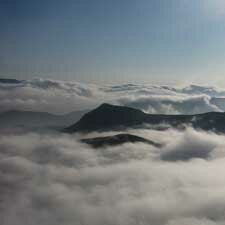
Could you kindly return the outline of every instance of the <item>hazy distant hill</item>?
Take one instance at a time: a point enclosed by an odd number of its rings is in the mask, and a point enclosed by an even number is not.
[[[131,107],[118,106],[107,104],[102,104],[102,105],[90,112],[84,115],[78,122],[71,126],[66,129],[67,132],[85,132],[107,130],[128,128],[138,126],[145,124],[157,125],[162,124],[167,124],[174,127],[183,127],[188,124],[193,126],[193,127],[205,130],[210,130],[220,132],[225,132],[225,113],[215,112],[211,112],[202,114],[192,115],[169,115],[151,114],[147,114],[137,109],[129,108]]]
[[[23,82],[21,81],[16,79],[12,79],[0,78],[0,83],[9,84],[17,84]]]
[[[223,97],[213,97],[210,101],[211,103],[215,105],[222,110],[225,111],[225,98]]]
[[[56,115],[45,112],[20,111],[16,110],[11,110],[13,111],[9,111],[1,113],[0,114],[0,128],[11,128],[15,127],[34,128],[64,127],[68,126],[73,123],[79,120],[87,111],[77,111],[62,115]]]

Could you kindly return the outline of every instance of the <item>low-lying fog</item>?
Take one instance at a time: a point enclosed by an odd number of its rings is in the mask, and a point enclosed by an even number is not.
[[[35,133],[2,133],[0,137],[0,220],[2,225],[28,224],[33,225],[141,225],[152,224],[156,225],[225,224],[225,178],[224,174],[225,168],[225,136],[197,131],[189,128],[185,131],[179,131],[171,129],[164,131],[156,131],[144,129],[126,131],[163,144],[161,149],[145,144],[125,144],[120,146],[95,149],[79,142],[80,135],[72,135],[52,133],[39,134]],[[95,133],[88,136],[100,136],[113,134],[113,132],[99,134]]]

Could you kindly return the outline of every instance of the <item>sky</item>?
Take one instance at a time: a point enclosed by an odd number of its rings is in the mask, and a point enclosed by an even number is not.
[[[225,67],[224,63],[225,57],[225,2],[220,0],[110,0],[22,0],[0,0],[0,76],[6,78],[29,79],[38,77],[81,82],[98,83],[147,83],[174,84],[188,82],[225,85]]]

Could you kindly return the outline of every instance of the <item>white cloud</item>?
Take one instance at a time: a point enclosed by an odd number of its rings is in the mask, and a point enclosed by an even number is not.
[[[217,171],[225,171],[225,136],[195,131],[191,128],[183,132],[170,129],[166,131],[140,130],[129,130],[129,132],[166,144],[162,150],[143,144],[127,144],[116,147],[110,147],[96,150],[78,142],[79,135],[49,134],[38,134],[34,133],[22,134],[1,135],[0,140],[0,216],[2,225],[17,224],[45,225],[58,224],[70,225],[75,224],[97,225],[144,224],[166,225],[207,224],[211,225],[218,224],[225,224],[224,212],[225,208],[224,196],[225,177]],[[199,159],[190,157],[188,161],[167,161],[160,158],[164,153],[185,152],[199,152],[210,150],[209,157]],[[107,135],[107,133],[97,134],[97,132],[89,135]]]
[[[40,79],[40,80],[23,81],[23,85],[14,86],[12,87],[1,85],[0,92],[0,105],[1,111],[4,111],[14,109],[24,110],[39,111],[45,111],[53,113],[63,113],[84,109],[98,105],[98,100],[95,98],[102,99],[101,94],[98,90],[98,88],[93,85],[88,85],[80,84],[76,82],[67,82],[47,80]]]
[[[91,109],[105,102],[130,106],[135,107],[150,113],[177,114],[192,114],[213,111],[223,111],[225,108],[225,90],[214,87],[191,85],[183,88],[179,88],[166,86],[136,85],[101,86],[86,84],[75,82],[66,82],[53,80],[35,79],[36,80],[25,81],[12,85],[0,84],[0,111],[5,111],[15,109],[20,110],[43,111],[59,114],[74,111],[86,109]]]

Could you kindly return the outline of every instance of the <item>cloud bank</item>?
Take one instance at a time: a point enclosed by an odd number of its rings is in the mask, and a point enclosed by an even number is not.
[[[165,144],[162,149],[143,144],[127,144],[116,147],[109,147],[96,150],[78,142],[79,135],[45,134],[27,133],[0,135],[0,216],[2,225],[20,224],[43,225],[75,225],[122,225],[153,224],[158,225],[225,224],[225,189],[224,191],[225,181],[224,174],[219,172],[225,170],[225,136],[196,131],[190,128],[185,131],[179,131],[171,129],[167,131],[139,130],[129,130],[130,133],[135,132],[135,134]],[[95,136],[100,134],[94,133],[89,136]],[[103,133],[102,135],[107,135],[112,133]]]
[[[17,110],[44,111],[57,114],[61,114],[84,109],[91,109],[104,102],[135,107],[149,113],[176,114],[191,114],[202,113],[212,111],[225,111],[225,90],[220,88],[213,87],[192,85],[182,88],[164,86],[142,85],[134,85],[130,84],[114,86],[104,86],[88,84],[84,84],[76,82],[68,82],[45,79],[35,79],[33,80],[27,80],[17,83],[9,84],[0,82],[0,111]]]

